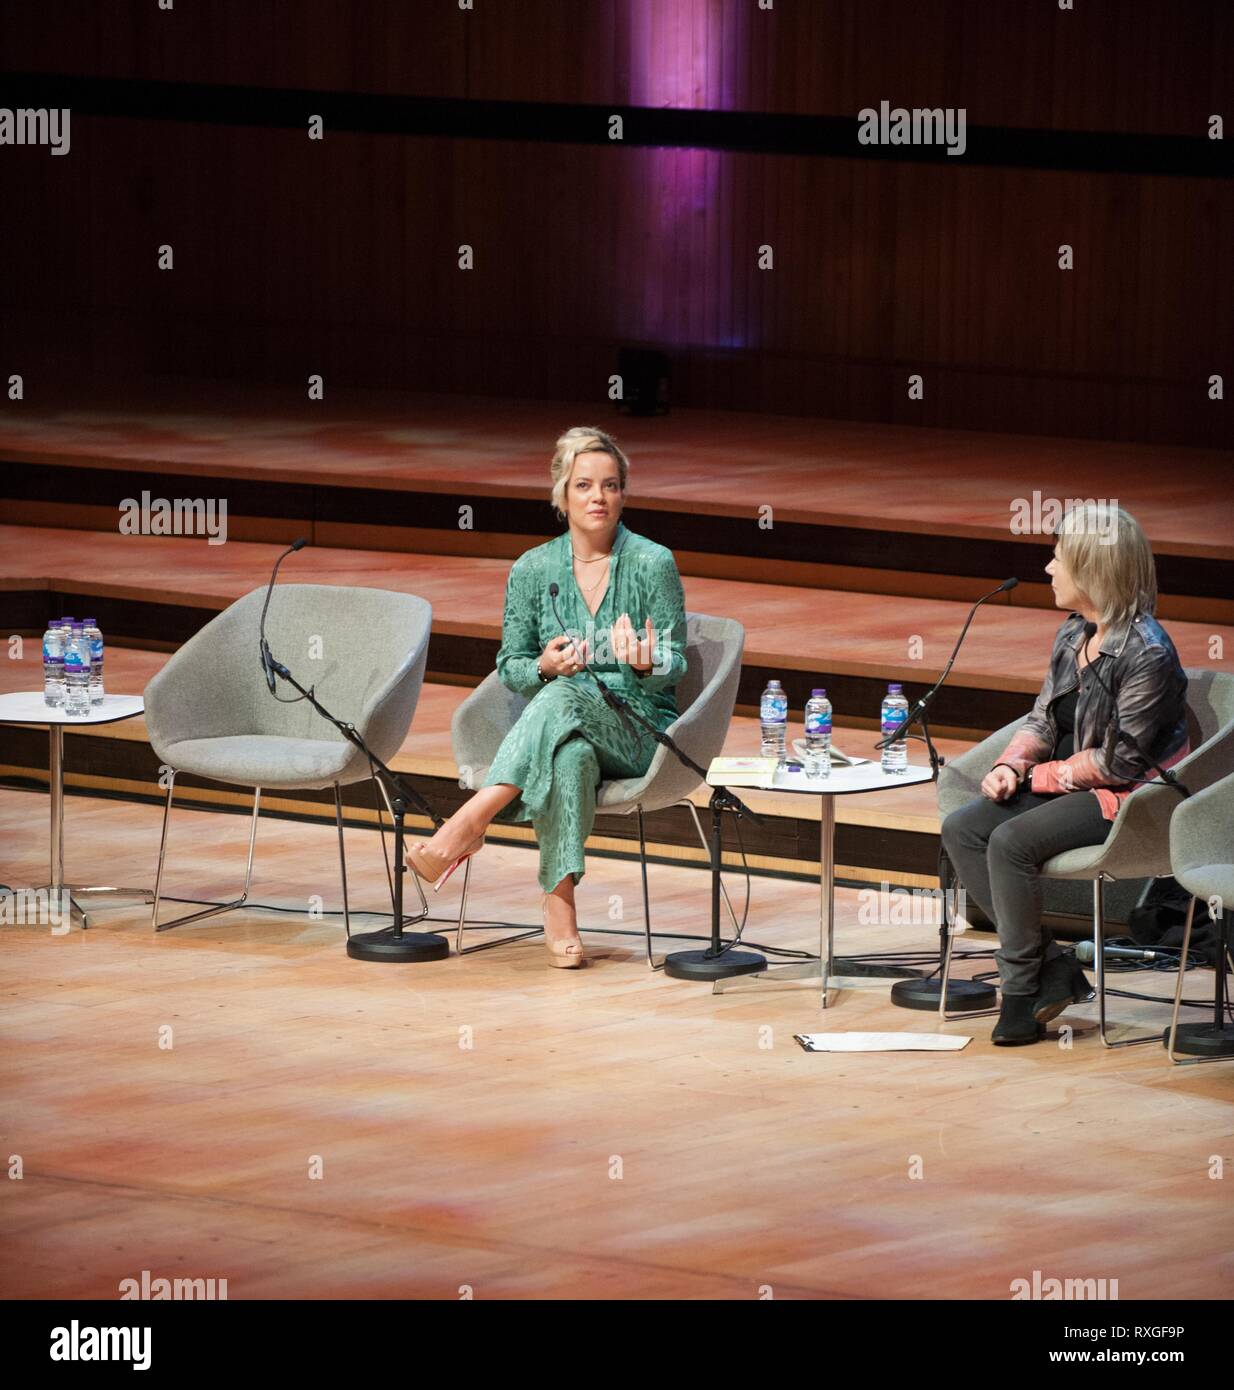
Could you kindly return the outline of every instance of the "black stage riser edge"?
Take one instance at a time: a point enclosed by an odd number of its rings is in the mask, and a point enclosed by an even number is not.
[[[199,496],[227,498],[229,518],[251,517],[304,524],[371,525],[456,531],[460,504],[472,507],[472,534],[517,534],[536,541],[558,531],[547,501],[370,488],[356,486],[255,481],[209,475],[61,466],[13,461],[4,463],[3,500],[57,502],[70,495],[77,504],[115,509],[118,517],[120,503],[148,491],[160,497]],[[1050,544],[930,535],[920,533],[779,521],[771,532],[760,528],[755,508],[747,518],[629,507],[623,516],[633,530],[675,550],[776,562],[792,562],[975,579],[1014,575],[1028,582],[1045,582],[1044,567],[1053,555]],[[1164,555],[1157,558],[1159,588],[1170,596],[1225,599],[1234,591],[1234,563],[1203,557]]]

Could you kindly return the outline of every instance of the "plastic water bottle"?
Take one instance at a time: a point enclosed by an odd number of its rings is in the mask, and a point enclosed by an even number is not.
[[[89,642],[91,654],[91,662],[89,688],[91,706],[98,706],[103,703],[104,695],[103,669],[104,665],[104,639],[95,619],[89,616],[82,619],[83,633]]]
[[[781,760],[785,758],[788,699],[780,681],[772,679],[762,694],[760,705],[761,752],[764,757],[774,756]]]
[[[908,711],[909,705],[902,692],[902,686],[896,682],[888,685],[888,691],[881,708],[881,736],[886,737],[899,727]],[[907,768],[907,741],[904,736],[884,748],[881,755],[881,768],[886,773],[901,773]]]
[[[830,756],[832,732],[832,707],[824,688],[814,688],[805,707],[805,742],[808,753],[821,764],[823,776],[830,772]]]
[[[54,619],[49,625],[43,637],[44,699],[46,705],[52,708],[62,708],[65,701],[64,657],[64,646],[62,633]]]
[[[72,635],[64,653],[65,689],[65,713],[75,718],[90,714],[90,644],[83,632],[81,622],[74,621],[72,625]]]

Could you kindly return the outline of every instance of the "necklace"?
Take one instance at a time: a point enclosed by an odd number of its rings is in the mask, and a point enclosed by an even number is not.
[[[579,587],[584,594],[589,594],[595,591],[599,586],[607,577],[607,571],[601,574],[600,578],[593,584],[589,587],[585,587],[580,584]],[[577,576],[576,577],[576,583],[578,583]]]
[[[610,558],[612,550],[604,555],[587,559],[578,556],[571,548],[572,558],[579,563],[593,563]]]

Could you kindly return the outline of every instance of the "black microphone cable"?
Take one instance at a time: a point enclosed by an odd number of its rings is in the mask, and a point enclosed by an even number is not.
[[[297,703],[309,697],[304,695],[287,698],[278,695],[275,677],[277,665],[274,660],[265,633],[266,617],[278,571],[283,561],[289,555],[300,550],[309,542],[304,538],[298,538],[276,560],[268,587],[259,625],[260,633],[259,647],[261,664],[269,691],[274,698],[282,703]]]

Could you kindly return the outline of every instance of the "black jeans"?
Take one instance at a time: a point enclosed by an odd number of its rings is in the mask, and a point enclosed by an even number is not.
[[[1113,825],[1103,817],[1099,801],[1090,791],[1075,791],[1059,795],[1041,795],[1022,790],[1005,802],[996,802],[982,796],[951,813],[942,824],[942,842],[964,888],[997,926],[1000,948],[995,954],[1004,995],[1037,995],[1042,960],[1063,953],[1043,924],[1039,867],[1051,857],[1066,850],[1103,843]]]

